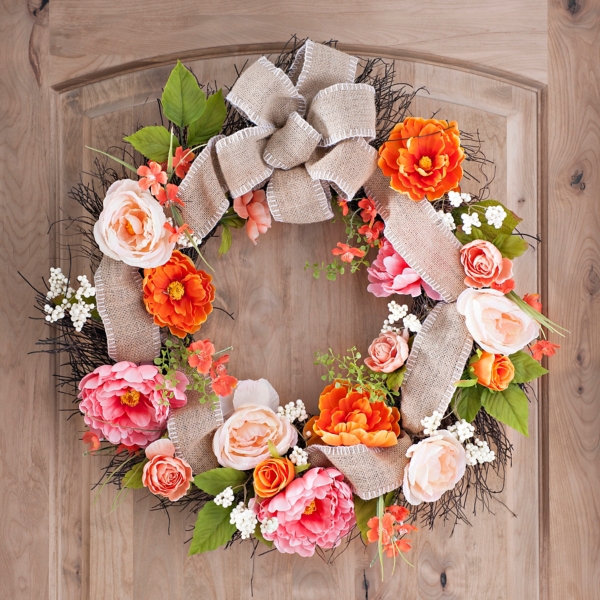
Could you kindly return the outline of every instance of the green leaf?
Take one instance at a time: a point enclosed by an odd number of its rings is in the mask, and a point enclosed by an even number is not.
[[[126,162],[110,154],[94,148],[86,146],[86,148],[108,157],[120,164],[132,172],[132,173],[137,174],[137,169],[133,166]]]
[[[384,503],[386,507],[390,506],[392,503],[394,499],[395,495],[395,491],[390,491],[392,492],[387,493],[384,498]]]
[[[215,93],[207,98],[206,102],[205,109],[200,118],[191,123],[188,130],[188,139],[187,143],[191,147],[207,143],[212,137],[220,133],[227,114],[226,107],[221,88]]]
[[[235,229],[241,229],[246,224],[246,220],[240,217],[235,214],[226,215],[221,219],[220,223],[226,225]],[[309,265],[308,260],[306,263],[306,267],[310,266]]]
[[[469,387],[457,389],[453,398],[453,406],[456,413],[461,419],[464,419],[469,422],[472,422],[481,408],[481,398],[482,390],[481,386],[472,386],[474,387]]]
[[[194,476],[194,482],[196,486],[205,492],[211,495],[216,496],[228,487],[235,488],[244,484],[248,477],[244,472],[231,468],[216,468]]]
[[[510,259],[520,256],[528,249],[528,243],[524,239],[517,235],[509,235],[500,233],[492,242],[500,251],[503,257]]]
[[[161,100],[164,114],[169,120],[180,127],[184,127],[189,125],[200,118],[205,110],[206,102],[206,95],[200,88],[193,74],[179,61],[171,73],[164,89]]]
[[[466,380],[460,380],[455,382],[453,386],[458,387],[466,388],[475,386],[477,383],[477,379],[470,379]]]
[[[260,523],[257,523],[253,536],[268,547],[271,548],[273,547],[273,542],[269,541],[264,538],[260,529]]]
[[[391,391],[397,392],[401,386],[403,382],[406,370],[406,364],[403,367],[389,374],[386,379],[386,385]]]
[[[221,237],[221,241],[218,253],[219,257],[227,253],[232,245],[232,236],[230,228],[224,223],[222,223]]]
[[[267,442],[269,451],[271,456],[274,458],[281,458],[281,457],[275,445],[272,440],[269,439]]]
[[[486,237],[481,230],[475,227],[472,227],[471,234],[466,234],[462,229],[458,229],[455,233],[455,235],[460,242],[465,245],[477,239],[486,239]]]
[[[501,392],[489,393],[483,395],[481,401],[483,406],[490,416],[520,432],[528,437],[528,422],[529,408],[527,396],[516,384],[511,383],[507,389]]]
[[[523,351],[518,351],[518,352],[509,356],[510,359],[515,369],[515,375],[512,383],[526,383],[538,378],[548,373],[548,370],[543,367],[527,353]]]
[[[146,458],[144,461],[137,464],[133,467],[124,475],[122,485],[127,488],[134,489],[139,489],[143,487],[142,477],[144,466],[148,461]]]
[[[230,515],[233,509],[233,506],[226,508],[217,505],[212,501],[205,504],[198,514],[194,530],[193,537],[188,554],[192,555],[209,551],[214,550],[228,542],[236,531],[235,525],[230,523]]]
[[[367,534],[369,529],[368,522],[372,517],[376,516],[377,508],[377,497],[367,501],[361,499],[357,496],[354,496],[354,506],[357,525],[361,533],[362,538],[365,543],[367,543]]]
[[[297,475],[309,469],[310,467],[310,463],[306,463],[308,464],[300,465],[296,465],[294,468],[296,475]]]
[[[514,229],[522,220],[501,203],[495,200],[486,200],[467,205],[463,205],[453,210],[452,213],[457,226],[462,225],[461,215],[466,212],[477,212],[481,223],[480,230],[484,237],[481,239],[486,239],[491,242],[500,234],[511,235]],[[507,214],[500,229],[496,229],[494,226],[487,224],[485,217],[485,209],[490,206],[502,206],[505,210]],[[460,237],[457,235],[460,241]]]
[[[170,140],[170,132],[165,128],[161,126],[150,126],[140,129],[135,133],[124,138],[124,141],[129,143],[139,152],[145,157],[156,162],[165,162],[168,156]],[[175,140],[175,148],[180,144]]]

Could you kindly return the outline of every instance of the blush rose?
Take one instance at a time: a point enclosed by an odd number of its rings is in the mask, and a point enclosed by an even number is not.
[[[460,252],[461,259],[466,275],[465,280],[465,284],[474,288],[490,287],[494,283],[499,284],[503,283],[512,277],[512,261],[507,258],[503,258],[499,250],[491,243],[485,240],[477,239],[463,246]]]
[[[401,367],[407,359],[409,354],[409,349],[407,341],[408,335],[407,329],[405,331],[404,336],[394,332],[387,332],[383,333],[372,342],[368,350],[369,355],[364,362],[371,370],[376,372],[391,373]]]
[[[175,447],[169,439],[159,439],[148,446],[145,452],[149,462],[145,464],[142,476],[142,482],[153,494],[162,496],[173,502],[177,501],[185,495],[190,487],[193,478],[191,466],[185,461],[175,456]]]

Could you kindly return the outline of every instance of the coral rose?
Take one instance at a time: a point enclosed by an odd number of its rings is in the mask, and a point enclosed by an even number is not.
[[[308,470],[303,477],[296,478],[280,493],[270,499],[254,503],[253,507],[260,521],[276,518],[278,522],[278,528],[270,533],[263,533],[266,540],[273,541],[276,548],[283,553],[296,553],[303,557],[313,556],[316,546],[325,549],[335,548],[356,524],[352,492],[349,486],[343,480],[343,475],[334,468],[323,468],[317,467]]]
[[[465,281],[465,285],[475,288],[490,287],[493,283],[501,284],[512,277],[512,261],[507,258],[503,258],[499,250],[491,243],[485,240],[477,239],[463,246],[460,252],[461,260],[466,274]]]
[[[170,409],[184,406],[187,401],[185,390],[189,382],[183,373],[176,373],[178,384],[174,389],[154,365],[139,365],[125,360],[114,365],[105,365],[97,368],[80,381],[79,386],[81,400],[79,407],[84,416],[84,420],[93,433],[104,436],[111,444],[145,447],[151,442],[159,438],[165,429]],[[169,391],[169,397],[167,402],[163,386]]]
[[[145,464],[142,476],[142,482],[153,494],[162,496],[173,502],[177,501],[185,495],[190,487],[193,478],[191,466],[185,461],[175,456],[175,447],[169,439],[159,439],[148,446],[145,452],[149,462]]]
[[[103,209],[93,229],[94,237],[102,253],[113,259],[135,267],[144,268],[157,267],[167,262],[173,251],[175,244],[169,241],[169,232],[163,227],[167,222],[163,209],[148,191],[143,191],[138,182],[128,179],[115,181],[108,189],[103,204]]]
[[[181,338],[198,331],[213,309],[212,305],[215,295],[215,289],[211,282],[213,278],[202,270],[196,270],[191,259],[180,252],[175,250],[167,263],[163,266],[145,270],[143,284],[144,302],[149,313],[154,316],[154,323],[162,327],[169,327],[171,333]]]
[[[405,330],[404,336],[394,332],[384,332],[370,344],[368,351],[370,356],[366,358],[364,362],[371,370],[376,372],[391,373],[399,368],[404,364],[408,357],[409,351],[407,340],[409,333]]]
[[[477,378],[478,383],[494,391],[501,391],[505,390],[513,379],[515,373],[514,366],[508,356],[498,355],[483,351],[478,359],[470,364]]]
[[[233,413],[216,431],[213,440],[213,450],[221,466],[242,470],[252,469],[270,456],[268,442],[272,441],[280,455],[284,455],[297,441],[298,435],[296,430],[287,419],[279,416],[276,412],[279,402],[279,396],[267,380],[263,379],[256,381],[247,380],[239,382],[233,396]]]
[[[320,437],[324,443],[333,446],[349,446],[361,444],[371,447],[388,447],[397,444],[397,439],[400,432],[399,422],[400,416],[398,409],[389,407],[383,401],[369,402],[370,394],[368,390],[358,392],[342,382],[336,381],[325,388],[319,399],[319,406],[320,414],[313,427],[314,433]]]
[[[469,288],[461,293],[457,300],[457,309],[459,313],[465,316],[466,325],[470,333],[479,346],[483,349],[494,354],[510,355],[520,350],[539,335],[539,324],[524,312],[510,299],[501,292],[493,289],[477,290]]]
[[[264,190],[255,190],[247,193],[239,197],[234,198],[233,207],[237,215],[243,219],[247,219],[246,226],[246,233],[256,246],[256,240],[260,234],[265,234],[271,226],[271,217]]]
[[[288,458],[275,458],[271,457],[257,465],[254,470],[254,489],[257,495],[263,498],[270,498],[274,496],[284,489],[295,477],[295,472],[294,465]]]
[[[394,127],[387,142],[380,147],[378,164],[385,175],[391,178],[390,186],[397,191],[407,193],[414,200],[420,200],[426,196],[431,201],[441,198],[444,193],[457,189],[463,174],[461,164],[465,156],[460,144],[459,132],[455,121],[449,122],[441,120],[409,117]]]
[[[411,505],[418,505],[423,502],[433,502],[437,500],[447,491],[454,488],[457,482],[463,477],[466,466],[466,454],[462,445],[452,434],[445,430],[438,430],[435,434],[410,447],[407,451],[406,455],[410,460],[404,471],[403,492],[406,499]]]
[[[422,288],[429,297],[435,300],[442,300],[441,295],[428,285],[406,262],[396,251],[388,240],[383,240],[377,255],[371,266],[367,270],[369,283],[367,290],[377,297],[386,297],[394,294],[418,296],[422,293]]]

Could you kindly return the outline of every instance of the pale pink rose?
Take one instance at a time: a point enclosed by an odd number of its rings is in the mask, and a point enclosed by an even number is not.
[[[539,324],[524,312],[509,298],[500,291],[492,289],[479,290],[468,288],[461,293],[457,300],[456,306],[459,313],[465,316],[467,328],[474,339],[482,349],[495,354],[510,355],[522,349],[530,342],[539,336]]]
[[[79,386],[81,400],[79,407],[84,416],[84,420],[92,432],[114,444],[145,447],[151,442],[159,438],[165,429],[171,408],[178,408],[185,405],[187,401],[185,391],[189,381],[183,373],[177,372],[177,387],[166,384],[173,396],[167,400],[160,388],[166,380],[154,365],[137,365],[133,362],[123,361],[112,365],[105,365],[97,368],[80,381]]]
[[[271,226],[271,216],[266,198],[265,190],[257,190],[253,192],[249,192],[239,197],[234,198],[233,209],[242,219],[247,219],[246,228],[246,233],[255,245],[259,234],[265,234]]]
[[[260,521],[275,517],[278,521],[278,528],[272,533],[264,533],[265,540],[273,541],[276,548],[283,553],[295,553],[307,558],[314,554],[316,545],[324,549],[336,548],[356,523],[352,491],[343,480],[343,475],[337,469],[316,467],[308,470],[303,476],[295,479],[281,492],[270,499],[254,503],[253,507]]]
[[[250,470],[270,456],[268,441],[272,441],[281,456],[297,443],[298,433],[288,420],[278,415],[275,411],[279,405],[279,395],[266,379],[256,381],[248,380],[240,381],[233,395],[233,413],[216,431],[213,440],[213,450],[221,466],[242,470]],[[224,406],[228,399],[223,399]]]
[[[143,467],[142,482],[153,494],[162,496],[174,502],[184,496],[190,487],[193,478],[191,466],[185,461],[175,456],[175,447],[169,439],[160,439],[150,444],[146,449],[146,456],[150,461]]]
[[[377,297],[386,297],[393,294],[417,296],[421,295],[422,291],[421,286],[429,297],[435,300],[442,300],[441,295],[422,279],[418,273],[410,267],[406,262],[396,251],[388,240],[384,240],[372,265],[367,270],[369,283],[367,290]]]
[[[476,288],[489,287],[494,283],[500,284],[512,277],[512,261],[507,258],[503,258],[499,250],[491,243],[485,240],[477,239],[463,246],[460,252],[461,259],[465,272],[466,276],[464,281],[466,285]]]
[[[164,226],[167,221],[163,209],[158,201],[149,192],[141,189],[138,182],[128,179],[117,181],[110,186],[105,197],[102,211],[94,227],[94,237],[100,249],[106,256],[132,266],[142,268],[153,268],[165,264],[169,259],[176,243],[169,241],[170,233]]]
[[[463,477],[466,466],[466,453],[461,443],[451,434],[445,430],[438,430],[435,434],[410,447],[407,451],[406,455],[410,460],[404,471],[403,492],[406,499],[411,505],[418,505],[423,502],[433,502],[437,500],[447,491],[453,489],[457,482]]]
[[[408,335],[408,331],[404,329],[404,336],[394,332],[384,332],[370,344],[368,351],[370,356],[366,358],[364,362],[371,370],[376,372],[391,373],[401,367],[407,359],[409,354],[409,349],[407,341]]]

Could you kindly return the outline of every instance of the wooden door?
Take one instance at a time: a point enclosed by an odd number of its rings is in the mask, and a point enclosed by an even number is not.
[[[159,122],[156,101],[176,58],[182,58],[200,80],[226,86],[234,80],[236,67],[280,50],[291,32],[320,41],[336,37],[342,50],[362,57],[379,56],[395,62],[397,80],[421,89],[410,110],[416,115],[456,119],[464,131],[479,133],[485,153],[497,168],[489,192],[524,218],[524,233],[543,236],[545,242],[517,262],[520,293],[542,288],[553,318],[572,331],[537,402],[531,403],[530,438],[511,435],[515,460],[491,514],[479,510],[471,525],[423,530],[414,535],[413,568],[401,562],[382,584],[377,570],[368,567],[373,554],[357,540],[332,564],[274,553],[254,556],[249,543],[201,556],[186,557],[193,517],[187,514],[151,512],[152,498],[141,490],[129,495],[113,511],[114,489],[90,492],[104,459],[81,457],[79,416],[67,421],[56,411],[70,408],[69,400],[54,393],[49,374],[60,366],[44,357],[23,358],[42,328],[38,322],[24,324],[29,313],[28,288],[17,282],[19,302],[9,293],[2,303],[8,373],[2,406],[7,406],[7,432],[1,453],[12,461],[2,501],[6,506],[4,533],[7,597],[106,600],[171,599],[312,598],[592,598],[598,542],[594,492],[600,488],[594,451],[596,437],[589,425],[599,413],[596,395],[598,326],[590,314],[597,299],[597,210],[590,205],[600,162],[595,146],[569,162],[562,149],[574,131],[567,107],[581,104],[588,90],[564,99],[567,87],[558,79],[575,52],[585,52],[562,32],[579,24],[598,35],[600,25],[588,13],[552,4],[504,2],[491,7],[467,1],[453,8],[441,0],[424,9],[408,2],[296,3],[133,2],[129,3],[55,0],[33,8],[14,1],[4,8],[15,39],[5,73],[14,113],[5,114],[9,135],[3,165],[15,159],[22,175],[6,167],[5,234],[6,278],[12,280],[17,267],[33,280],[64,256],[59,240],[46,237],[48,223],[79,210],[67,193],[94,159],[87,147],[107,148],[140,125]],[[340,225],[291,226],[276,223],[256,248],[238,231],[232,252],[218,260],[214,243],[208,247],[208,260],[217,264],[218,305],[236,314],[234,323],[223,313],[214,314],[206,332],[235,345],[231,369],[240,377],[267,377],[286,401],[300,397],[314,410],[321,375],[312,364],[313,351],[330,347],[341,352],[355,343],[363,352],[384,317],[386,303],[367,294],[365,273],[333,282],[312,280],[303,263],[326,260]],[[583,263],[565,258],[561,240],[569,239],[574,253],[581,232],[584,236]],[[583,282],[580,297],[563,296],[563,284],[576,287],[578,271]],[[567,448],[577,468],[573,469],[561,448]],[[480,187],[473,180],[464,184],[467,192]],[[597,112],[587,126],[598,129]],[[14,388],[24,400],[16,408]]]

